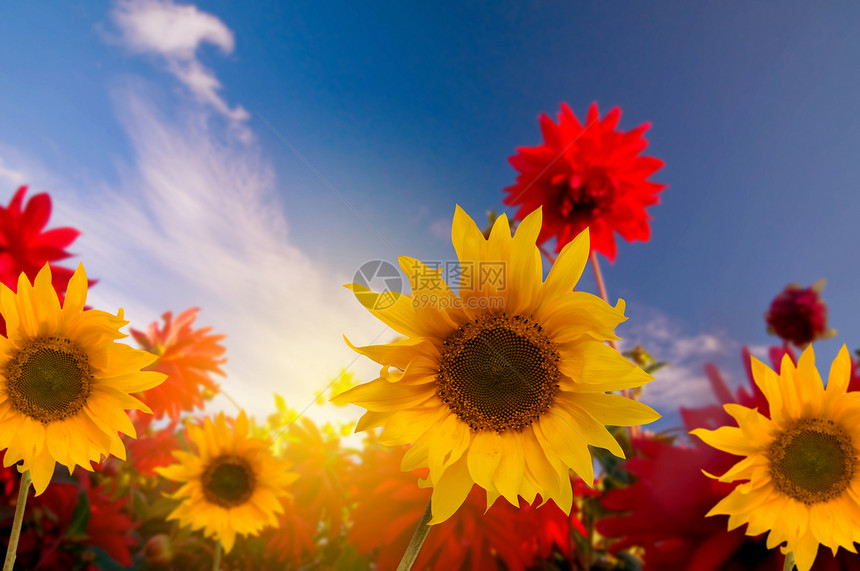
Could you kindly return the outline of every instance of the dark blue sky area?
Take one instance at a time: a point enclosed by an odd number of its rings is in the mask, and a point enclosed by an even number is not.
[[[858,144],[860,128],[855,110],[860,86],[860,36],[856,35],[857,5],[831,2],[824,8],[798,3],[662,3],[655,7],[636,3],[588,3],[517,5],[436,5],[422,9],[395,2],[372,8],[349,3],[328,6],[291,2],[238,18],[224,2],[203,5],[229,22],[237,33],[239,65],[224,66],[225,84],[246,86],[241,100],[277,127],[394,245],[386,245],[355,220],[332,193],[301,168],[289,150],[273,142],[271,152],[282,168],[284,185],[319,189],[309,201],[307,196],[286,197],[289,206],[314,211],[313,217],[292,220],[298,236],[314,237],[311,226],[327,215],[337,223],[331,239],[360,246],[367,257],[408,253],[432,258],[443,245],[427,230],[434,219],[450,217],[456,201],[474,215],[501,206],[502,189],[515,179],[506,159],[517,146],[539,144],[538,113],[556,114],[563,100],[582,116],[593,100],[604,110],[621,105],[624,130],[651,121],[649,153],[668,164],[653,180],[669,184],[661,205],[652,209],[653,242],[621,245],[616,265],[606,270],[611,292],[661,310],[686,322],[693,331],[724,329],[740,342],[767,343],[762,316],[772,298],[790,280],[807,284],[824,275],[838,342],[860,347],[854,244],[858,244]]]
[[[403,253],[428,260],[453,257],[449,241],[439,236],[438,227],[450,222],[456,202],[477,218],[490,208],[502,209],[502,190],[516,178],[506,159],[518,146],[539,144],[538,114],[556,114],[563,100],[581,117],[594,100],[603,112],[620,105],[625,131],[651,121],[649,154],[667,162],[653,180],[670,185],[652,211],[652,242],[620,245],[616,265],[603,264],[611,297],[625,297],[634,320],[639,306],[654,309],[681,323],[689,335],[716,330],[741,343],[768,344],[762,316],[774,295],[792,280],[807,286],[821,276],[830,280],[825,293],[839,337],[822,345],[821,363],[831,360],[842,343],[860,348],[858,284],[860,123],[856,110],[860,87],[860,7],[855,3],[746,2],[720,3],[667,2],[507,3],[429,3],[279,2],[240,4],[224,1],[199,1],[197,7],[220,18],[235,34],[236,50],[228,57],[206,46],[199,57],[222,81],[224,99],[247,108],[264,156],[274,165],[293,241],[345,276],[368,258],[392,259]],[[0,24],[0,114],[2,142],[44,157],[74,177],[79,170],[112,180],[115,159],[130,151],[120,128],[110,118],[109,87],[127,75],[166,79],[155,66],[110,44],[109,2],[92,2],[82,7],[11,4]],[[369,223],[371,230],[265,124],[270,123]],[[176,86],[155,93],[169,101]]]

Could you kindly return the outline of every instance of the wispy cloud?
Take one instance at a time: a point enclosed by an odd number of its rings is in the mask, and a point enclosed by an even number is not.
[[[186,110],[181,119],[163,117],[145,97],[146,90],[138,85],[124,87],[115,94],[120,120],[130,138],[135,154],[134,163],[123,168],[120,186],[75,194],[64,215],[85,232],[76,245],[93,277],[101,279],[92,292],[93,304],[105,308],[125,307],[135,327],[141,327],[167,309],[179,311],[192,306],[202,306],[201,320],[227,335],[229,379],[223,385],[240,404],[259,414],[271,409],[271,394],[278,391],[300,408],[324,385],[326,380],[354,361],[354,355],[342,341],[343,331],[367,343],[381,328],[340,284],[349,281],[349,270],[340,272],[310,258],[290,244],[288,226],[279,202],[271,169],[253,145],[238,144],[226,133],[219,133],[203,109]],[[362,359],[353,366],[362,376],[373,373]]]
[[[5,188],[7,186],[14,189],[26,183],[27,179],[26,176],[22,170],[14,169],[7,166],[6,165],[2,157],[0,157],[0,180]],[[0,151],[5,151],[5,149],[0,149]]]
[[[215,46],[225,54],[231,54],[235,46],[233,33],[220,19],[191,5],[176,4],[169,0],[123,0],[115,5],[111,15],[121,34],[118,41],[133,52],[158,56],[164,62],[166,69],[184,84],[198,100],[207,104],[236,123],[249,119],[249,113],[240,105],[231,108],[218,93],[222,86],[213,72],[201,63],[197,56],[198,51],[202,44],[207,43]]]
[[[220,83],[195,57],[200,44],[209,42],[229,54],[234,48],[233,34],[220,20],[191,6],[149,0],[117,3],[112,15],[123,33],[122,44],[137,52],[158,55],[193,95],[172,109],[155,104],[163,87],[154,82],[128,76],[113,83],[114,116],[103,120],[119,120],[131,144],[131,157],[105,152],[118,165],[119,177],[106,173],[88,173],[86,186],[74,184],[70,178],[43,168],[37,157],[26,157],[14,149],[1,146],[0,179],[17,184],[28,181],[52,191],[55,207],[51,225],[73,225],[83,231],[73,248],[98,284],[90,290],[90,305],[110,311],[122,306],[133,327],[144,328],[168,309],[177,312],[193,306],[201,307],[199,326],[211,325],[215,332],[227,334],[227,377],[221,384],[240,405],[259,417],[273,411],[272,393],[279,392],[295,408],[303,409],[342,367],[350,368],[364,381],[376,376],[378,367],[355,355],[341,339],[346,332],[355,343],[386,342],[392,334],[371,317],[341,284],[350,282],[355,268],[334,268],[325,260],[313,259],[292,244],[287,217],[279,200],[280,189],[271,168],[255,141],[235,128],[248,115],[240,105],[230,109],[217,93]],[[356,418],[359,410],[329,408],[310,411],[317,419]],[[215,403],[221,409],[232,406],[223,398]]]
[[[716,402],[704,371],[705,362],[715,362],[724,366],[728,363],[740,365],[740,345],[722,333],[706,332],[692,332],[680,322],[655,309],[629,304],[627,312],[630,320],[623,325],[620,333],[623,338],[621,350],[629,350],[638,343],[658,361],[664,361],[672,364],[657,371],[654,375],[655,380],[644,387],[641,400],[665,414],[676,411],[681,406],[699,406]]]

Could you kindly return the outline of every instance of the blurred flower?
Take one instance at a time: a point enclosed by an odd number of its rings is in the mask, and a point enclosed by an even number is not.
[[[384,426],[379,442],[392,446],[412,443],[401,464],[404,471],[429,466],[429,485],[433,486],[431,524],[448,520],[466,499],[475,482],[487,491],[487,507],[501,495],[517,507],[520,495],[532,504],[539,493],[570,514],[573,496],[569,476],[570,466],[587,482],[593,482],[593,468],[589,445],[605,448],[620,458],[625,454],[604,425],[628,426],[651,422],[660,416],[646,405],[606,392],[643,385],[652,378],[603,341],[617,338],[612,331],[623,319],[623,300],[614,308],[592,294],[572,291],[588,258],[589,246],[587,230],[562,251],[544,283],[536,240],[541,225],[540,210],[523,219],[512,239],[506,215],[497,219],[488,241],[467,214],[457,206],[451,233],[461,265],[475,270],[461,273],[458,298],[441,278],[442,269],[432,269],[406,256],[399,260],[412,285],[412,297],[389,292],[377,295],[357,283],[349,286],[376,317],[408,338],[389,344],[354,349],[382,365],[380,378],[334,397],[340,402],[353,403],[368,409],[356,429]]]
[[[615,552],[637,546],[643,548],[644,571],[737,571],[746,570],[779,571],[783,559],[776,551],[766,549],[762,537],[757,541],[746,538],[741,530],[727,531],[725,521],[704,516],[715,503],[732,491],[734,485],[709,479],[701,472],[723,472],[736,462],[732,456],[704,446],[683,447],[653,438],[641,438],[633,441],[639,456],[628,460],[626,468],[636,481],[628,487],[609,490],[602,501],[603,508],[624,514],[597,521],[597,530],[606,537],[621,538],[610,548]]]
[[[709,445],[744,458],[717,479],[722,482],[743,481],[707,514],[729,514],[729,530],[747,523],[746,534],[757,535],[769,531],[767,545],[770,549],[785,542],[784,552],[793,552],[799,571],[811,569],[820,545],[828,546],[835,554],[839,546],[854,552],[853,542],[860,541],[860,503],[855,492],[860,482],[856,447],[860,441],[860,433],[855,420],[860,411],[860,393],[846,393],[851,377],[851,360],[844,346],[833,363],[825,390],[814,362],[814,354],[810,345],[801,355],[796,367],[787,356],[783,359],[779,375],[756,359],[751,359],[754,379],[770,403],[770,419],[753,409],[736,404],[725,405],[725,410],[738,422],[738,427],[724,426],[716,430],[697,429],[692,432]]]
[[[616,254],[615,231],[628,241],[650,241],[649,217],[645,208],[659,202],[658,195],[666,186],[646,180],[665,164],[659,159],[639,155],[648,146],[643,134],[651,126],[646,123],[629,132],[616,131],[621,112],[616,106],[601,121],[596,103],[591,105],[584,127],[566,104],[562,102],[558,125],[544,113],[539,119],[544,139],[544,144],[534,147],[521,147],[508,160],[519,173],[515,184],[506,188],[505,204],[520,207],[514,218],[521,220],[542,205],[544,212],[544,222],[537,242],[541,244],[555,236],[557,253],[588,226],[591,233],[591,247],[614,261]]]
[[[127,499],[112,499],[101,487],[91,488],[85,478],[83,487],[72,483],[61,482],[52,486],[43,494],[28,501],[24,527],[20,539],[16,564],[20,569],[76,569],[85,568],[95,571],[101,567],[81,563],[99,558],[92,548],[101,548],[117,564],[127,568],[132,565],[131,550],[137,543],[132,534],[134,526],[130,518],[123,512]]]
[[[132,466],[137,473],[145,478],[151,478],[156,475],[155,469],[173,464],[174,462],[173,452],[180,450],[175,422],[159,430],[154,430],[150,427],[144,432],[139,434],[138,438],[127,443],[128,455]]]
[[[28,187],[23,185],[16,192],[8,206],[0,206],[0,282],[15,291],[19,277],[23,272],[31,281],[46,263],[59,261],[72,256],[65,249],[78,237],[79,231],[70,227],[58,228],[42,232],[51,214],[51,198],[46,192],[33,195],[22,209],[23,199]],[[62,296],[73,273],[71,269],[52,265],[52,282],[58,294]],[[5,321],[0,317],[0,335],[6,335]]]
[[[218,387],[211,377],[212,373],[224,375],[219,366],[227,361],[221,357],[226,350],[219,342],[226,336],[209,334],[211,327],[193,329],[192,325],[197,316],[199,308],[191,308],[178,315],[175,321],[170,311],[163,314],[164,326],[160,329],[158,322],[152,322],[146,333],[131,328],[131,334],[142,348],[158,355],[158,360],[148,368],[167,374],[167,380],[161,385],[145,392],[141,397],[153,410],[155,419],[162,418],[165,414],[173,421],[179,420],[182,411],[191,411],[204,405],[206,391],[217,393]]]
[[[288,558],[294,561],[300,561],[303,555],[316,555],[316,536],[326,537],[326,543],[332,543],[340,537],[344,524],[344,515],[349,504],[353,501],[346,488],[345,478],[352,468],[351,451],[342,446],[339,438],[324,434],[308,417],[303,417],[290,424],[278,441],[284,443],[281,455],[293,464],[291,470],[299,476],[291,489],[294,500],[291,506],[279,519],[280,527],[273,532],[268,544],[269,549],[278,553],[281,560]]]
[[[358,383],[355,378],[355,374],[344,369],[342,369],[336,378],[332,379],[327,389],[329,392],[329,398],[333,397],[357,385]],[[321,391],[315,400],[316,404],[321,405],[325,404],[328,400],[324,397],[324,393]],[[344,404],[333,403],[337,406],[347,406]]]
[[[765,315],[769,333],[781,337],[786,343],[790,342],[799,347],[803,347],[816,340],[830,338],[836,334],[835,330],[827,329],[827,307],[820,295],[827,281],[820,279],[810,287],[805,289],[797,284],[789,284],[772,302],[769,310]]]
[[[0,338],[0,449],[6,449],[4,466],[24,460],[18,471],[30,470],[37,496],[44,491],[51,479],[56,461],[67,466],[71,472],[76,464],[92,471],[90,463],[110,454],[125,460],[125,448],[116,431],[135,437],[135,430],[124,409],[150,410],[129,394],[148,389],[162,382],[163,374],[140,371],[155,358],[151,354],[114,341],[124,336],[119,329],[126,324],[121,308],[116,316],[102,311],[84,310],[88,281],[82,264],[72,276],[62,309],[51,283],[51,270],[46,263],[32,286],[25,274],[21,274],[16,294],[0,283],[0,310],[8,325],[8,338]]]
[[[485,493],[479,487],[473,487],[461,508],[449,519],[430,530],[414,568],[419,569],[446,571],[455,569],[479,571],[498,569],[516,571],[530,568],[537,557],[548,558],[555,547],[567,553],[571,521],[556,505],[550,502],[540,507],[532,507],[521,501],[520,510],[504,502],[495,504],[487,511]],[[361,460],[356,467],[355,482],[358,503],[351,515],[352,524],[347,536],[363,554],[372,555],[379,569],[394,569],[399,562],[430,497],[430,492],[415,485],[420,474],[426,474],[426,469],[410,472],[400,471],[401,450],[384,448],[372,444],[364,449]]]
[[[165,534],[157,534],[149,538],[144,547],[144,555],[146,562],[158,565],[167,565],[171,563],[174,557],[174,551],[170,537]]]
[[[232,549],[237,535],[256,535],[267,526],[277,525],[276,514],[284,512],[281,500],[290,496],[286,488],[298,475],[288,470],[290,464],[271,455],[267,441],[249,436],[249,422],[243,410],[236,419],[231,430],[223,413],[219,414],[214,423],[208,418],[201,427],[188,423],[187,433],[197,450],[197,454],[181,451],[172,453],[179,463],[155,469],[164,478],[184,483],[171,497],[182,501],[167,519],[178,519],[181,525],[191,525],[192,530],[203,529],[206,537],[220,540],[226,554]]]

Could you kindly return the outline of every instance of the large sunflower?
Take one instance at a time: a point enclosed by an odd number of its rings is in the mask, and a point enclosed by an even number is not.
[[[652,378],[603,342],[615,338],[614,328],[624,320],[622,300],[614,308],[590,293],[573,291],[589,255],[589,239],[586,231],[563,249],[546,280],[542,280],[541,258],[535,243],[541,228],[540,209],[524,219],[512,239],[505,215],[496,220],[488,240],[463,210],[457,207],[451,235],[459,260],[459,297],[452,292],[442,277],[442,269],[433,269],[412,258],[400,258],[400,265],[411,281],[412,296],[389,292],[377,295],[357,284],[349,285],[375,316],[407,338],[390,344],[354,348],[383,366],[379,378],[335,397],[367,409],[356,430],[384,427],[379,441],[387,445],[413,444],[403,457],[401,468],[406,471],[429,466],[429,484],[433,487],[431,524],[445,521],[460,507],[475,482],[487,490],[488,507],[501,495],[518,506],[518,495],[533,503],[537,494],[554,500],[569,515],[573,498],[568,468],[573,468],[588,484],[594,480],[589,444],[602,447],[623,458],[623,450],[603,425],[633,425],[655,420],[660,416],[646,405],[606,392],[641,386]]]
[[[0,449],[6,449],[4,465],[9,466],[20,461],[19,471],[29,470],[37,496],[44,491],[51,479],[56,462],[66,465],[71,473],[76,464],[92,471],[90,463],[110,454],[125,460],[125,449],[117,431],[135,437],[135,430],[124,409],[151,410],[130,394],[151,388],[164,381],[164,374],[139,370],[155,360],[155,355],[114,341],[125,336],[118,329],[126,324],[121,308],[116,316],[102,311],[84,310],[87,290],[87,279],[82,263],[71,278],[62,308],[52,284],[51,269],[45,264],[32,285],[24,273],[20,275],[16,293],[0,283],[0,312],[7,323],[7,337],[0,337]]]
[[[708,515],[729,514],[728,526],[730,530],[747,523],[747,534],[753,536],[770,530],[766,544],[770,549],[785,542],[783,553],[794,552],[798,570],[808,571],[814,562],[819,545],[829,546],[835,555],[839,545],[855,553],[854,542],[860,542],[860,463],[857,458],[860,447],[860,428],[856,422],[860,413],[860,393],[846,392],[851,376],[851,359],[844,345],[831,367],[826,389],[815,366],[813,350],[810,345],[802,354],[796,367],[788,355],[784,356],[779,375],[757,359],[752,358],[752,370],[755,382],[769,401],[770,419],[753,409],[736,404],[727,404],[724,408],[738,423],[738,427],[724,426],[716,430],[697,429],[691,432],[711,446],[743,458],[718,479],[724,482],[745,481],[715,506]]]
[[[172,453],[180,463],[165,467],[156,468],[156,472],[168,479],[184,483],[171,497],[182,500],[179,506],[169,515],[167,519],[178,519],[181,525],[190,524],[193,530],[204,528],[204,535],[220,540],[226,553],[232,549],[237,534],[255,535],[267,526],[277,526],[276,514],[283,513],[281,500],[290,496],[286,486],[297,478],[297,474],[288,471],[290,464],[272,455],[266,441],[249,436],[249,423],[243,410],[230,428],[223,413],[219,414],[214,423],[208,418],[202,427],[191,424],[187,427],[189,437],[196,446],[197,454],[181,451]]]

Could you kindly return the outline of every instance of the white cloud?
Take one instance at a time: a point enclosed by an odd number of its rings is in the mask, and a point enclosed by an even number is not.
[[[137,85],[116,93],[121,121],[131,140],[135,155],[134,164],[122,167],[120,187],[72,194],[54,218],[57,223],[73,224],[84,232],[75,246],[98,285],[91,289],[91,305],[108,310],[123,306],[134,327],[143,328],[168,308],[177,312],[193,306],[201,306],[200,321],[227,335],[228,377],[222,386],[244,407],[261,416],[273,410],[272,393],[278,392],[297,408],[302,408],[343,367],[351,366],[365,381],[374,376],[375,368],[362,358],[353,363],[356,355],[342,341],[344,331],[359,344],[370,343],[383,329],[341,285],[349,280],[349,271],[335,272],[307,256],[290,244],[287,224],[277,199],[272,171],[253,146],[240,145],[218,133],[204,110],[188,111],[179,122],[161,115],[141,94],[146,92]],[[355,412],[332,408],[327,412],[314,411],[317,418],[355,417]]]
[[[222,85],[211,70],[204,66],[197,57],[198,48],[205,42],[217,47],[225,54],[232,54],[235,45],[232,31],[218,18],[191,5],[174,4],[171,0],[122,0],[115,5],[112,15],[121,32],[120,43],[136,53],[155,54],[163,59],[167,70],[181,81],[198,100],[212,106],[216,110],[236,123],[242,122],[250,118],[248,113],[241,105],[231,108],[218,93]],[[243,129],[242,133],[245,138],[250,137],[250,132]]]
[[[4,187],[8,186],[14,189],[26,183],[27,180],[25,175],[22,171],[10,168],[6,166],[1,156],[0,159],[0,178],[3,182]]]
[[[693,407],[716,403],[716,399],[704,371],[704,365],[709,362],[716,362],[724,367],[726,363],[732,364],[735,360],[740,367],[740,345],[719,333],[690,333],[680,324],[659,311],[631,304],[628,308],[629,321],[623,325],[620,334],[623,338],[621,350],[628,350],[638,344],[651,354],[656,360],[671,363],[654,373],[654,380],[643,388],[641,400],[664,414],[676,412],[679,407]]]

